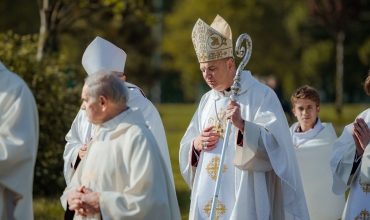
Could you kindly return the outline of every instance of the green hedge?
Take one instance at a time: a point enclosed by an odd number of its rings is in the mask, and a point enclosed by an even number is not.
[[[80,92],[81,86],[73,84],[74,74],[74,69],[65,65],[68,61],[60,54],[48,56],[40,62],[36,62],[36,56],[38,35],[29,35],[21,36],[10,32],[4,33],[0,33],[0,59],[7,68],[13,72],[21,76],[26,82],[30,88],[36,100],[39,113],[40,130],[38,151],[35,169],[34,182],[34,195],[60,195],[65,186],[62,170],[63,170],[63,153],[65,142],[64,138],[78,110],[80,102]]]

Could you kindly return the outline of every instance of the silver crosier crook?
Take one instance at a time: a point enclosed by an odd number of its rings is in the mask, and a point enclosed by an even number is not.
[[[243,60],[240,63],[235,76],[233,85],[231,86],[232,94],[229,98],[234,101],[238,101],[238,94],[242,88],[240,83],[241,79],[241,74],[244,68],[248,62],[251,56],[252,50],[252,40],[248,34],[244,33],[244,34],[240,35],[237,40],[235,48],[236,54],[240,58],[244,56]],[[212,205],[211,209],[210,220],[214,220],[216,212],[216,208],[218,199],[218,195],[222,176],[222,169],[224,162],[225,154],[228,143],[230,133],[231,123],[230,119],[227,119],[227,125],[225,139],[223,143],[220,162],[219,164],[218,173],[216,181],[216,185],[214,193]],[[246,43],[247,50],[243,47],[240,46],[245,39]]]

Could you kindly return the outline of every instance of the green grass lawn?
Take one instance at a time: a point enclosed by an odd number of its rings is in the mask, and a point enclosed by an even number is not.
[[[37,220],[58,220],[63,219],[64,215],[64,211],[61,205],[59,198],[34,198],[33,206],[34,210],[34,219]]]
[[[182,219],[188,219],[188,213],[190,206],[190,191],[180,172],[179,163],[179,152],[180,142],[184,134],[197,107],[197,105],[175,104],[170,105],[163,105],[157,106],[158,110],[160,113],[165,128],[168,144],[171,162],[173,171],[176,190],[180,208],[182,215]]]
[[[170,156],[174,177],[177,195],[182,216],[182,219],[187,219],[190,203],[190,191],[186,183],[182,177],[179,168],[178,156],[181,138],[184,134],[197,107],[197,105],[183,104],[165,104],[156,106],[162,118],[166,132]],[[321,110],[319,116],[322,122],[332,122],[338,136],[340,135],[345,125],[351,123],[358,114],[370,107],[370,105],[345,105],[341,116],[338,116],[335,111],[334,105],[329,104],[321,105]],[[35,219],[45,220],[62,219],[64,213],[61,206],[58,198],[34,198],[34,205]]]
[[[319,116],[322,122],[331,122],[336,131],[336,132],[339,138],[343,130],[344,126],[354,121],[355,117],[365,110],[369,108],[370,108],[370,104],[357,104],[345,105],[343,109],[343,111],[341,115],[337,115],[334,104],[325,104],[321,106],[321,110],[320,111]]]

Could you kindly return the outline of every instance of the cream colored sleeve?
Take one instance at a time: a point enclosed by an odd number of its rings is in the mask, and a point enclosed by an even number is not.
[[[336,170],[336,173],[340,180],[347,185],[350,185],[355,175],[351,175],[351,171],[352,169],[356,151],[356,146],[355,148],[354,144],[350,144],[352,145],[349,145],[343,156],[342,160],[339,163]],[[357,173],[356,171],[355,174]]]
[[[247,170],[255,172],[267,172],[272,170],[272,166],[263,142],[261,136],[261,129],[265,129],[258,125],[251,122],[245,121],[244,132],[244,139],[242,147],[237,146],[235,151],[234,164],[236,167],[242,170]]]
[[[361,183],[364,184],[370,184],[370,144],[368,144],[364,152],[362,157],[361,168]]]

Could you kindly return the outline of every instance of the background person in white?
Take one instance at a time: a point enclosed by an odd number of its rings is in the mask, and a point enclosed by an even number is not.
[[[239,94],[239,102],[230,101],[230,87],[236,74],[233,52],[231,29],[225,20],[218,15],[210,26],[198,18],[193,30],[192,38],[204,79],[212,90],[208,92],[203,96],[186,132],[180,144],[180,167],[182,175],[192,190],[189,218],[193,220],[209,218],[222,146],[225,135],[230,135],[223,172],[216,215],[217,219],[233,220],[246,219],[309,219],[295,154],[287,122],[279,101],[273,90],[257,81],[249,71],[243,71],[241,78],[241,90]],[[229,117],[233,125],[230,134],[225,134],[226,121]]]
[[[126,53],[121,49],[106,40],[99,37],[96,37],[87,48],[83,55],[82,63],[88,75],[91,75],[101,70],[107,70],[112,72],[121,78],[129,89],[129,98],[127,105],[132,108],[138,107],[142,112],[147,124],[152,132],[159,146],[159,149],[163,157],[172,179],[173,177],[165,132],[159,113],[155,107],[145,96],[141,89],[131,83],[125,82],[127,77],[123,74],[126,58]],[[98,130],[99,128],[91,124],[88,120],[85,111],[80,110],[72,124],[70,131],[67,133],[66,138],[67,143],[65,147],[64,156],[64,174],[67,186],[74,171],[78,164],[80,158],[82,158],[86,151],[87,144]]]
[[[34,97],[24,81],[19,76],[9,71],[0,61],[0,219],[5,220],[11,219],[33,220],[32,192],[34,168],[37,152],[39,133],[38,113]]]
[[[316,89],[306,85],[299,88],[294,92],[291,98],[291,102],[293,107],[292,111],[298,121],[291,126],[291,132],[301,176],[307,204],[311,219],[318,220],[338,219],[341,218],[345,203],[345,195],[338,196],[332,193],[331,187],[333,182],[329,165],[330,155],[333,145],[337,137],[334,129],[331,123],[322,123],[318,117],[320,110],[320,96]]]
[[[333,185],[332,189],[335,194],[339,195],[344,194],[350,186],[350,192],[348,196],[347,201],[342,217],[343,220],[356,219],[370,219],[370,149],[369,145],[370,139],[370,131],[369,127],[370,123],[370,109],[367,109],[356,117],[354,123],[347,125],[344,129],[342,135],[338,138],[334,144],[331,156],[330,164],[333,177]],[[367,95],[370,95],[370,74],[365,81],[364,86]]]
[[[131,220],[144,219],[165,220],[180,219],[180,214],[173,184],[153,134],[147,127],[144,119],[140,110],[130,108],[126,105],[129,93],[125,85],[116,75],[105,71],[101,71],[87,78],[81,96],[83,101],[81,109],[85,111],[90,122],[101,127],[94,138],[88,145],[87,152],[73,177],[71,182],[64,192],[61,198],[62,205],[67,210],[67,202],[70,210],[76,210],[73,219],[79,219],[85,216],[89,219],[120,219]],[[67,219],[73,218],[69,215]]]

